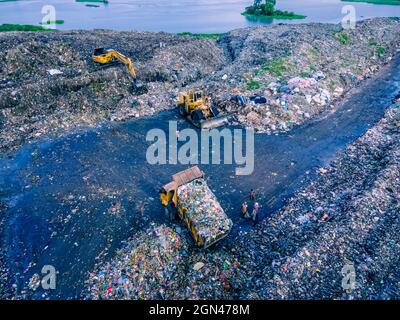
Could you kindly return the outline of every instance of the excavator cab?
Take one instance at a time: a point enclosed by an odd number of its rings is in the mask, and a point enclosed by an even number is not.
[[[115,64],[120,62],[126,65],[130,74],[132,78],[132,85],[133,89],[136,94],[143,94],[147,92],[147,88],[137,79],[136,72],[131,59],[130,58],[115,50],[111,49],[100,48],[96,48],[93,53],[92,58],[94,62],[102,65],[111,66]]]
[[[105,54],[108,52],[103,48],[95,48],[93,55],[97,57],[98,56],[100,56]]]

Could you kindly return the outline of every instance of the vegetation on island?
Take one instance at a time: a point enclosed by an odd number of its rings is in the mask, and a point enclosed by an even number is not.
[[[48,21],[40,22],[41,25],[45,25],[60,24],[64,24],[65,21],[63,20],[46,20]]]
[[[246,7],[242,15],[252,17],[262,17],[278,19],[302,19],[306,18],[306,16],[293,13],[293,12],[278,10],[275,8],[276,0],[261,0],[255,0],[252,6]]]
[[[107,0],[74,0],[77,2],[87,2],[98,3],[102,3],[107,4],[110,2]]]
[[[181,32],[183,33],[178,33],[178,35],[185,36],[199,37],[212,39],[216,39],[220,38],[223,34],[217,33],[197,33],[185,32]]]
[[[22,31],[47,31],[52,30],[52,29],[40,26],[31,25],[17,24],[4,24],[0,25],[0,32]]]

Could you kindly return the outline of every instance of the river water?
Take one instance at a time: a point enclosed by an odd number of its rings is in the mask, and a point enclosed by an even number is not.
[[[342,7],[349,4],[355,6],[357,18],[400,16],[400,5],[377,5],[365,3],[344,2],[339,0],[277,0],[277,9],[291,11],[308,16],[303,20],[286,20],[252,21],[240,14],[247,5],[252,4],[252,0],[109,0],[109,4],[85,2],[77,2],[73,0],[56,0],[50,1],[36,0],[0,1],[0,23],[14,23],[38,25],[44,16],[42,9],[44,5],[52,4],[56,10],[56,19],[65,20],[64,24],[56,26],[60,29],[88,29],[101,28],[119,30],[157,31],[176,32],[215,33],[227,32],[233,29],[268,23],[283,23],[321,22],[338,23],[343,19]],[[94,4],[98,7],[87,7]]]

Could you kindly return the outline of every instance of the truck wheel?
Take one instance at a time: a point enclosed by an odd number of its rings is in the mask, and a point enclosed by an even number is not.
[[[170,221],[175,221],[177,216],[177,209],[169,205],[166,207],[165,208],[165,213],[167,217]]]

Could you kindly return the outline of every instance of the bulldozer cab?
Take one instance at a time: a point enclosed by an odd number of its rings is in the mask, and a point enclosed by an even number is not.
[[[204,100],[203,99],[203,93],[200,91],[195,91],[197,92],[192,91],[190,93],[189,91],[189,96],[190,102],[195,102]]]
[[[200,91],[188,90],[190,91],[186,93],[184,92],[180,93],[180,103],[185,103],[185,105],[189,105],[190,106],[195,104],[197,105],[201,104],[205,102],[204,95],[202,91]]]
[[[203,91],[190,89],[186,92],[180,92],[178,98],[177,106],[180,114],[185,117],[194,125],[202,129],[211,129],[222,125],[228,122],[228,116],[217,117],[219,113],[216,104],[212,103],[211,97],[204,95]]]

